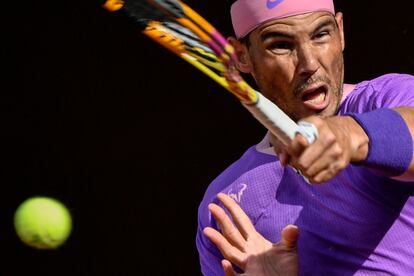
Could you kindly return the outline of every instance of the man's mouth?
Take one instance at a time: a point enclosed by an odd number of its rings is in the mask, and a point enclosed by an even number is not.
[[[320,85],[313,85],[305,90],[303,91],[302,96],[301,98],[305,106],[306,106],[311,109],[316,110],[321,110],[327,107],[327,106],[329,102],[329,97],[328,90],[327,86],[319,84]]]

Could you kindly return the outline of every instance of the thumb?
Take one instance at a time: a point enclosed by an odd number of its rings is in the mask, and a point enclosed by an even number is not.
[[[292,224],[285,226],[285,227],[282,231],[281,235],[282,237],[280,243],[281,244],[287,247],[292,248],[296,248],[299,235],[299,228],[295,225],[291,225]]]
[[[225,273],[225,276],[236,276],[239,275],[235,273],[232,266],[231,262],[227,261],[229,260],[223,259],[221,263],[222,263],[222,266]]]

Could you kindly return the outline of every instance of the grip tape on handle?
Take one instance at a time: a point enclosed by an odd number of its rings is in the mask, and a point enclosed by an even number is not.
[[[304,136],[307,140],[309,144],[312,144],[316,139],[318,135],[317,129],[313,124],[303,121],[301,121],[297,124],[285,113],[276,105],[261,94],[262,93],[257,92],[258,99],[255,104],[243,104],[253,115],[256,119],[266,127],[272,134],[276,136],[283,145],[289,145],[291,142],[298,133]]]

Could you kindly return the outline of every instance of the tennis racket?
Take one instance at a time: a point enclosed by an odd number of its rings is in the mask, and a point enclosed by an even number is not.
[[[284,145],[288,145],[298,132],[307,139],[309,145],[317,138],[317,129],[312,125],[303,121],[297,124],[278,107],[257,91],[252,88],[243,80],[235,66],[237,59],[234,49],[222,35],[210,24],[190,7],[178,0],[106,0],[103,7],[112,12],[121,12],[125,14],[143,29],[143,33],[191,64],[236,96],[246,109],[250,111],[256,119],[266,127]]]

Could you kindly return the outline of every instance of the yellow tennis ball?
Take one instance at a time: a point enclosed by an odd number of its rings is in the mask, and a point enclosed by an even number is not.
[[[72,221],[71,216],[67,208],[60,202],[54,199],[46,197],[34,197],[26,200],[16,210],[14,218],[14,225],[18,236],[27,245],[40,249],[53,249],[59,247],[66,241],[70,234],[72,227]]]

